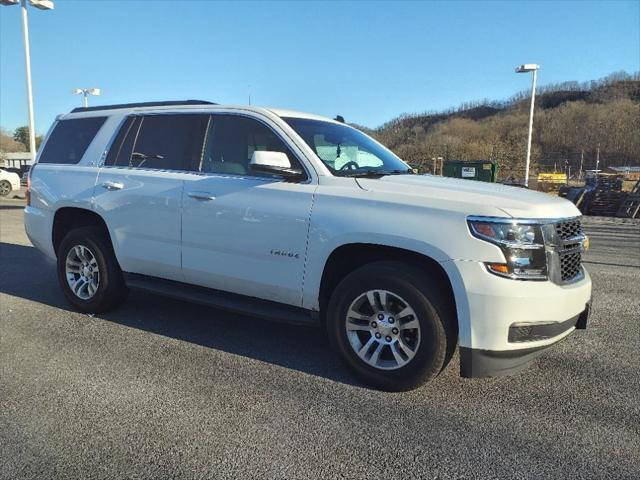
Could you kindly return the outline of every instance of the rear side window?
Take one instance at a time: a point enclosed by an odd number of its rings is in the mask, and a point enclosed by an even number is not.
[[[200,114],[165,114],[130,117],[124,122],[105,160],[106,165],[124,166],[134,168],[170,170],[196,170],[200,162],[205,134],[209,120],[209,116]]]
[[[90,117],[58,121],[54,129],[49,137],[39,158],[39,163],[68,164],[76,164],[81,160],[89,145],[105,121],[107,117]]]

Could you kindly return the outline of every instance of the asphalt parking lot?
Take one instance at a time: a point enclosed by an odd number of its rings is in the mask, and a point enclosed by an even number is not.
[[[409,393],[391,394],[369,390],[356,383],[332,355],[323,336],[317,330],[260,321],[142,293],[133,293],[126,304],[116,312],[93,317],[71,311],[58,287],[54,268],[28,242],[22,224],[22,203],[17,200],[0,201],[0,479],[55,478],[397,478],[513,478],[640,479],[640,223],[616,219],[587,218],[584,222],[592,247],[585,258],[594,283],[593,312],[588,330],[575,333],[539,358],[528,370],[511,377],[477,380],[459,379],[457,356],[442,375],[425,387]]]

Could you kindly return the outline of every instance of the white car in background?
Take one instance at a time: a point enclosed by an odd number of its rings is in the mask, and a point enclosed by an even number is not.
[[[13,191],[20,189],[20,178],[18,174],[1,169],[0,170],[0,196],[7,196]]]

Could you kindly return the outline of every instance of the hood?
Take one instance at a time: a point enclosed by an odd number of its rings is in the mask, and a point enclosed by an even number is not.
[[[481,210],[491,207],[500,210],[509,216],[523,218],[561,218],[572,217],[581,215],[580,211],[571,202],[554,195],[529,190],[525,188],[508,186],[477,181],[440,177],[429,175],[389,175],[378,179],[362,178],[356,178],[360,187],[368,191],[415,197],[429,204],[436,202],[441,205],[446,202],[457,205],[459,210],[460,204],[468,204],[464,207],[468,215],[481,214]]]

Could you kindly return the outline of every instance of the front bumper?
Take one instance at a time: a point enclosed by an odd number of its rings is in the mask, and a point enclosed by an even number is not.
[[[529,341],[558,338],[554,343],[533,347],[526,347],[521,349],[507,350],[488,350],[460,347],[460,354],[461,376],[467,378],[474,378],[491,377],[511,374],[526,368],[531,361],[543,353],[545,349],[553,345],[564,338],[575,329],[586,329],[591,305],[587,304],[583,312],[567,321],[528,326],[512,326],[509,332],[510,338],[524,345]]]
[[[467,377],[492,376],[512,372],[522,367],[546,348],[556,343],[572,333],[577,328],[585,328],[591,296],[591,279],[585,269],[583,279],[562,286],[549,281],[520,281],[499,277],[488,272],[481,262],[455,260],[444,264],[452,280],[458,316],[459,344],[461,355],[461,375]]]

